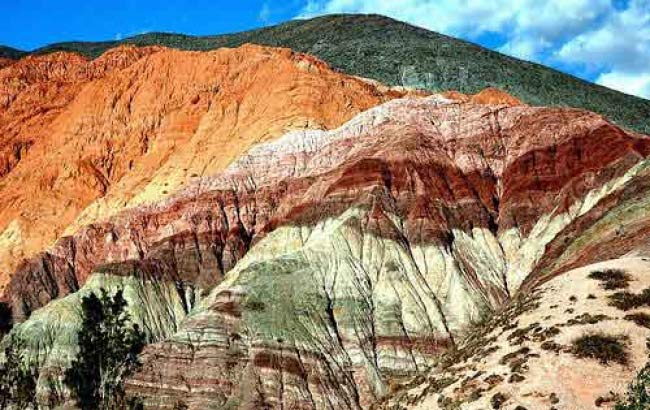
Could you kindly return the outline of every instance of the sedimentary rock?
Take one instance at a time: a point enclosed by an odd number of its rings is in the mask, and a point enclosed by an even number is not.
[[[574,233],[575,241],[565,240],[566,234],[608,223],[601,209],[606,206],[646,209],[649,138],[623,132],[598,116],[575,110],[460,104],[436,98],[396,100],[362,114],[336,131],[292,133],[272,143],[255,147],[218,177],[186,189],[164,209],[208,192],[245,192],[237,201],[252,247],[183,324],[181,331],[167,341],[147,347],[144,370],[129,383],[133,392],[146,396],[148,405],[159,409],[181,399],[194,408],[217,406],[312,408],[361,408],[385,394],[390,376],[416,371],[455,342],[455,337],[485,313],[507,304],[523,285],[540,282],[570,268],[569,260],[578,257],[585,263],[602,259],[603,254],[585,251],[582,237]],[[628,240],[608,252],[617,256],[645,246],[646,237],[622,234]],[[648,226],[647,218],[640,211],[623,221],[641,230]],[[544,263],[548,251],[556,254],[553,267]]]
[[[77,54],[63,53],[27,57],[0,70],[0,294],[18,264],[48,247],[64,234],[72,234],[82,227],[109,216],[126,207],[158,200],[201,175],[210,175],[224,167],[254,143],[272,139],[294,129],[336,127],[356,114],[384,101],[405,94],[370,82],[336,73],[317,59],[287,50],[248,45],[235,49],[222,49],[207,53],[184,52],[154,47],[119,47],[90,62]]]
[[[175,284],[212,291],[200,297],[185,299],[186,287],[178,288],[170,306],[192,305],[181,310],[183,320],[169,322],[159,334],[168,339],[145,348],[143,369],[127,383],[131,393],[143,396],[149,408],[166,408],[181,400],[193,408],[365,408],[388,393],[390,379],[423,370],[439,355],[457,342],[468,327],[488,313],[507,305],[516,295],[576,266],[647,249],[647,223],[650,138],[620,130],[599,116],[581,110],[527,107],[491,91],[487,96],[508,104],[486,105],[458,97],[455,101],[439,96],[397,99],[362,113],[334,131],[293,131],[276,140],[255,146],[216,176],[199,178],[162,202],[129,210],[86,227],[28,263],[14,275],[9,290],[18,317],[25,317],[57,296],[76,291],[94,271],[109,277],[138,278],[144,289]],[[56,312],[56,304],[50,304],[33,315]],[[20,329],[34,327],[28,320]]]
[[[579,110],[528,106],[499,90],[490,89],[473,96],[453,92],[426,97],[382,85],[336,73],[314,58],[282,49],[246,46],[195,54],[156,48],[113,50],[93,62],[64,53],[23,59],[0,70],[0,126],[5,144],[0,156],[0,197],[6,204],[0,211],[0,245],[6,270],[4,297],[10,301],[17,326],[12,331],[27,340],[30,354],[41,365],[40,396],[48,377],[58,378],[74,356],[81,297],[100,288],[124,288],[132,318],[144,329],[151,344],[143,351],[143,368],[126,382],[130,394],[141,396],[147,408],[164,409],[185,402],[191,409],[222,408],[364,409],[390,394],[395,379],[424,371],[440,356],[465,342],[464,333],[485,316],[509,306],[565,272],[591,263],[650,251],[650,138],[619,129],[598,115]]]
[[[0,68],[6,67],[7,66],[15,62],[14,60],[7,58],[0,58]]]

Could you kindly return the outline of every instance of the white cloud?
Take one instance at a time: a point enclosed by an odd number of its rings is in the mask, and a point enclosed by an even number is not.
[[[572,67],[578,72],[586,68],[592,73],[615,75],[618,80],[607,83],[616,85],[617,89],[628,92],[639,84],[634,79],[650,73],[650,0],[631,0],[622,4],[613,0],[392,0],[309,0],[299,17],[311,17],[317,15],[336,13],[375,13],[385,15],[436,31],[472,40],[477,39],[482,35],[494,33],[504,40],[498,51],[521,58],[549,64],[562,64],[563,68]],[[637,91],[636,95],[648,95]]]
[[[551,42],[532,40],[528,38],[522,38],[509,41],[497,50],[501,52],[525,60],[535,60],[541,51],[550,47]]]
[[[650,99],[650,73],[628,74],[614,71],[602,74],[598,78],[596,82],[607,87],[619,90],[629,94],[641,96]]]
[[[633,73],[650,72],[650,4],[643,0],[632,0],[627,9],[611,15],[603,24],[577,36],[562,46],[557,55],[564,61],[604,67],[625,73]]]

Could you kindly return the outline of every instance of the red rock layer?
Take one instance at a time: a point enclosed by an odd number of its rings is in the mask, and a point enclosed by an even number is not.
[[[364,223],[363,230],[412,244],[431,243],[449,247],[454,241],[454,231],[461,230],[471,235],[474,227],[486,228],[497,234],[514,227],[525,238],[542,215],[562,212],[590,191],[621,175],[650,153],[650,139],[623,132],[596,115],[576,110],[476,105],[471,103],[438,105],[433,99],[399,100],[365,113],[332,133],[310,132],[289,135],[276,142],[255,148],[217,177],[199,180],[160,205],[126,212],[103,223],[95,223],[60,241],[55,247],[24,264],[13,277],[9,292],[19,319],[52,299],[76,290],[98,265],[129,260],[146,260],[175,265],[174,276],[212,286],[265,234],[283,225],[310,225],[358,205],[371,210],[371,219]],[[504,289],[494,286],[465,261],[466,280],[491,303],[497,304],[509,297]],[[405,238],[387,213],[403,217]]]
[[[447,91],[440,94],[443,96],[454,101],[463,102],[471,102],[476,104],[516,106],[521,105],[525,105],[524,103],[515,97],[501,90],[494,88],[487,88],[474,95],[468,95],[455,91]]]

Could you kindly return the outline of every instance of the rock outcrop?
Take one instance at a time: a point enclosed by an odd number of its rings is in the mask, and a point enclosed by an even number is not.
[[[9,281],[11,273],[22,259],[28,259],[52,244],[64,234],[73,234],[80,228],[135,204],[157,201],[193,179],[221,170],[254,143],[275,138],[293,129],[336,127],[360,112],[404,93],[335,72],[317,59],[288,50],[248,45],[235,49],[222,49],[207,53],[174,51],[157,47],[122,47],[110,50],[92,62],[76,54],[62,53],[27,57],[0,70],[0,220],[0,294]]]
[[[144,370],[130,382],[132,392],[145,396],[151,408],[163,408],[180,400],[197,409],[211,405],[244,408],[364,408],[387,393],[390,378],[422,369],[485,314],[510,303],[514,295],[575,266],[598,261],[606,255],[619,256],[646,247],[647,236],[637,234],[647,228],[649,138],[620,131],[597,115],[575,110],[479,105],[432,98],[396,100],[362,114],[335,132],[292,133],[271,144],[255,147],[217,178],[187,189],[169,207],[206,192],[247,192],[236,200],[253,246],[183,323],[181,331],[166,341],[146,348]],[[604,233],[595,238],[591,231],[597,229]],[[609,240],[618,241],[615,247],[607,246]]]
[[[15,62],[14,61],[14,60],[8,58],[4,58],[0,57],[0,68],[6,67],[7,66]]]
[[[514,298],[575,267],[648,250],[650,138],[622,131],[597,115],[579,110],[527,107],[490,90],[480,98],[417,97],[397,99],[361,113],[337,129],[292,131],[273,141],[254,146],[215,177],[198,178],[159,203],[133,208],[83,228],[27,263],[13,275],[9,291],[18,318],[32,316],[56,318],[57,304],[48,301],[93,284],[92,272],[104,278],[135,278],[139,289],[165,289],[164,308],[137,308],[135,320],[160,322],[162,331],[151,331],[152,340],[166,339],[145,348],[143,369],[128,382],[129,392],[144,397],[147,408],[168,408],[181,401],[192,409],[219,408],[364,409],[389,393],[392,379],[424,370],[442,353],[462,342],[464,332],[487,314],[509,305]],[[148,290],[132,293],[134,305],[157,303]],[[40,330],[32,318],[15,330],[30,329],[37,340]],[[152,319],[171,310],[179,312],[175,321]],[[49,351],[66,345],[65,340],[51,344]],[[503,104],[478,104],[483,97]],[[187,298],[188,290],[200,296]]]

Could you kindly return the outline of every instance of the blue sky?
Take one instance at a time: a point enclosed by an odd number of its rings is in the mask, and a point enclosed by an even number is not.
[[[331,0],[230,0],[161,1],[143,0],[82,1],[78,0],[0,0],[0,15],[4,16],[0,34],[0,44],[30,50],[52,42],[71,40],[102,40],[117,39],[149,31],[166,31],[193,34],[214,34],[245,30],[296,18],[343,12],[379,13],[443,33],[473,41],[507,54],[552,66],[586,79],[629,93],[650,98],[650,0]]]

